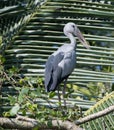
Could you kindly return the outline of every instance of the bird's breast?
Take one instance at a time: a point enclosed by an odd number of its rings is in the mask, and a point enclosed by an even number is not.
[[[61,51],[66,53],[67,52],[71,51],[75,49],[71,44],[65,44],[59,48],[58,51]]]

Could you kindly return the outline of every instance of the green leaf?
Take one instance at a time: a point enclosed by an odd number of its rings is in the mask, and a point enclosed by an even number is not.
[[[52,120],[48,120],[47,123],[47,124],[50,129],[53,125],[52,124]]]
[[[11,105],[14,105],[15,104],[17,100],[16,96],[12,96],[8,95],[8,100],[9,100]]]
[[[0,45],[1,47],[2,40],[2,36],[0,36]]]
[[[49,94],[49,98],[53,98],[56,94],[55,92],[50,92]]]
[[[40,86],[39,88],[38,86],[35,90],[31,91],[30,95],[34,98],[37,97],[41,97],[42,94]]]
[[[19,104],[15,104],[14,108],[13,106],[12,109],[10,111],[10,115],[13,116],[17,114],[20,109],[20,108]]]
[[[29,88],[27,87],[23,87],[21,90],[20,94],[24,95],[28,94],[29,90]]]
[[[2,63],[3,64],[6,60],[1,54],[0,56],[0,65]]]
[[[18,101],[19,105],[20,104],[25,100],[25,96],[28,95],[29,89],[28,87],[22,87],[21,91],[19,92]]]
[[[22,89],[19,87],[15,87],[15,90],[20,91]]]
[[[13,65],[9,70],[9,71],[11,74],[15,74],[15,73],[19,72],[19,69]]]
[[[24,96],[21,94],[19,94],[18,99],[18,103],[21,104],[24,100]]]
[[[3,115],[5,117],[10,117],[11,116],[10,112],[4,112]]]

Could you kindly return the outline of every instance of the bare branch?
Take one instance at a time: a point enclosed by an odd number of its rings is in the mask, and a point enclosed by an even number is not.
[[[0,118],[0,126],[4,128],[15,129],[20,129],[29,130],[31,129],[36,125],[31,122],[21,121],[20,121],[16,119],[12,118],[8,119],[10,118]]]
[[[36,120],[30,118],[24,117],[19,116],[18,118],[9,118],[11,119],[7,118],[2,118],[1,116],[0,121],[0,126],[4,128],[15,129],[31,130],[32,128],[37,127],[40,129],[44,130],[47,129],[52,129],[56,130],[54,129],[59,130],[57,129],[62,130],[83,130],[74,124],[76,123],[73,123],[69,121],[56,120],[52,120],[52,125],[51,127],[42,123],[42,124],[37,122]]]
[[[76,121],[75,122],[76,125],[79,125],[84,123],[98,118],[106,115],[114,111],[114,105],[111,106],[105,109],[94,114],[92,114],[81,119]]]

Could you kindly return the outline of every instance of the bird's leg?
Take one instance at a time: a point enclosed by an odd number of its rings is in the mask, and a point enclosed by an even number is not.
[[[59,86],[57,91],[58,93],[58,95],[59,105],[61,108],[61,96],[60,98]]]
[[[66,108],[66,106],[65,93],[66,89],[67,77],[64,81],[63,92],[62,90],[63,96],[64,105]]]

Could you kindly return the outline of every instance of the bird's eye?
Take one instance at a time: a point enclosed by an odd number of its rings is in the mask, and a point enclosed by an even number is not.
[[[76,26],[72,25],[73,28],[76,28],[74,27]]]

